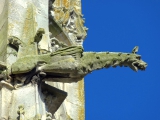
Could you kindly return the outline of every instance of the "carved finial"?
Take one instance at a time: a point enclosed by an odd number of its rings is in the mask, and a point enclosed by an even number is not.
[[[58,39],[54,37],[55,38],[51,38],[51,46],[52,52],[54,52],[58,50],[60,46],[59,47],[60,44]]]
[[[135,46],[132,51],[133,54],[136,54],[138,51],[139,47],[137,46]]]
[[[24,107],[25,106],[22,105],[18,106],[18,112],[17,110],[18,116],[19,114],[18,120],[25,120],[24,113],[25,115]]]
[[[37,31],[36,36],[35,34],[34,42],[35,42],[39,43],[41,40],[44,33],[45,35],[45,30],[43,28],[39,28]]]

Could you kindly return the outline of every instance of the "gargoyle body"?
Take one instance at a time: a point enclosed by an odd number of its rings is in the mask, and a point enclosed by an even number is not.
[[[55,52],[49,54],[37,55],[30,55],[20,58],[14,63],[12,65],[10,69],[11,73],[9,74],[14,75],[16,75],[28,73],[32,70],[32,75],[42,72],[46,73],[45,80],[50,81],[62,82],[66,83],[71,82],[76,82],[80,80],[86,75],[94,70],[105,68],[120,66],[130,67],[132,70],[136,71],[141,70],[145,70],[145,69],[147,65],[144,61],[141,60],[141,56],[136,54],[131,53],[107,52],[83,52],[83,48],[79,46],[71,46],[73,47],[69,47],[63,48]],[[33,74],[33,69],[35,69]]]

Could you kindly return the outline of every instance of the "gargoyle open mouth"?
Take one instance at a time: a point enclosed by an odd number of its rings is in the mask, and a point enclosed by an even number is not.
[[[147,66],[147,62],[146,64],[145,62],[141,60],[136,60],[138,61],[133,62],[131,66],[130,65],[131,69],[132,69],[137,72],[139,70],[145,71],[143,70],[145,70]]]

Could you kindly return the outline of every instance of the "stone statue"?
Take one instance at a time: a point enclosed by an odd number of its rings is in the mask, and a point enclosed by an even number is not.
[[[140,55],[136,54],[138,51],[138,45],[133,49],[131,53],[113,52],[84,52],[83,49],[82,44],[87,34],[87,28],[83,26],[84,22],[83,16],[81,13],[81,0],[51,0],[47,1],[41,0],[27,0],[25,1],[21,0],[17,1],[13,0],[2,0],[0,3],[0,29],[1,27],[0,36],[0,89],[0,120],[84,120],[84,103],[81,102],[82,109],[78,106],[74,107],[72,102],[68,103],[65,99],[77,101],[79,103],[80,99],[75,94],[74,89],[77,89],[81,84],[80,92],[83,93],[83,84],[79,82],[89,73],[90,73],[94,70],[98,70],[102,68],[116,67],[119,66],[130,67],[133,71],[145,70],[148,64],[142,60]],[[80,118],[78,114],[82,115]],[[81,95],[83,101],[83,95]],[[78,112],[82,110],[82,113]]]

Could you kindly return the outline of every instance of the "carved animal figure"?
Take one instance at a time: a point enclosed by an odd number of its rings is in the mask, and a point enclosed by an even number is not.
[[[100,69],[103,68],[116,67],[118,66],[123,67],[121,66],[129,67],[133,70],[136,71],[141,70],[145,70],[145,69],[147,65],[148,64],[141,60],[141,56],[136,54],[131,53],[107,52],[83,52],[83,48],[79,46],[73,46],[69,47],[63,48],[55,52],[50,54],[38,55],[30,55],[20,58],[14,63],[12,64],[11,69],[11,73],[9,74],[23,74],[31,71],[31,70],[36,69],[34,74],[33,71],[32,72],[32,75],[40,72],[44,72],[46,73],[45,80],[51,81],[64,82],[76,82],[80,80],[86,75],[94,70]]]

